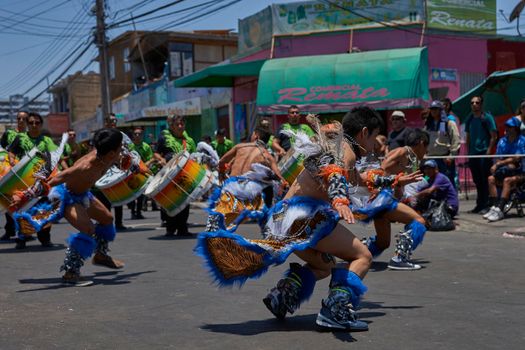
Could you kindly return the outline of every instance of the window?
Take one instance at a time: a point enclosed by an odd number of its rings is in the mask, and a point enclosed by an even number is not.
[[[114,56],[111,56],[109,59],[109,77],[111,80],[115,79],[115,61]]]
[[[124,68],[124,72],[128,72],[131,70],[131,66],[128,59],[130,52],[129,53],[129,48],[124,48],[123,51],[123,56]]]
[[[192,74],[194,70],[193,57],[193,44],[189,43],[170,43],[169,47],[170,49],[170,72],[171,78],[176,78],[187,75]]]

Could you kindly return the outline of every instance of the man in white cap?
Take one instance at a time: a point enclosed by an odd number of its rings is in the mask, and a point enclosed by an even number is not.
[[[390,151],[396,148],[405,146],[405,137],[407,133],[410,129],[406,127],[406,119],[405,115],[402,111],[396,110],[391,114],[391,120],[392,130],[388,136],[388,150]]]

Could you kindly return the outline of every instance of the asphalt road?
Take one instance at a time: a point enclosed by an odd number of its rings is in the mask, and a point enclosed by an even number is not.
[[[392,247],[375,262],[365,281],[369,288],[359,311],[360,318],[369,322],[370,331],[357,333],[339,332],[319,332],[315,325],[315,319],[322,299],[327,292],[328,280],[319,281],[310,301],[283,322],[276,321],[260,301],[288,267],[284,265],[273,268],[259,280],[250,281],[241,289],[218,289],[211,284],[200,259],[193,254],[195,239],[165,239],[159,225],[159,212],[146,212],[146,220],[131,220],[124,222],[130,229],[117,235],[117,240],[111,245],[112,255],[126,262],[123,270],[111,270],[86,263],[82,271],[85,276],[94,280],[94,286],[80,288],[61,285],[58,269],[64,257],[65,239],[72,229],[66,222],[53,226],[52,241],[58,245],[52,249],[41,248],[37,241],[29,242],[26,251],[13,250],[14,243],[0,243],[0,349],[316,349],[523,349],[525,342],[525,237],[518,235],[502,235],[504,231],[523,229],[525,219],[516,217],[488,225],[477,215],[461,213],[458,230],[450,232],[430,232],[412,257],[425,268],[415,272],[391,271],[385,268],[393,251]],[[190,228],[194,232],[204,229],[205,215],[201,209],[193,208],[189,221],[200,225]],[[257,236],[257,226],[249,224],[239,228],[240,232],[252,237]],[[371,233],[371,229],[357,224],[352,229],[360,236]],[[471,202],[461,202],[466,210]]]

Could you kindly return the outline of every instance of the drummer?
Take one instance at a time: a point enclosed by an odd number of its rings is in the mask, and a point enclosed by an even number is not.
[[[113,206],[114,211],[115,225],[117,231],[124,231],[128,229],[123,223],[123,206]],[[93,187],[92,192],[96,198],[100,200],[104,205],[107,209],[111,211],[112,205],[110,201],[106,197],[97,187]],[[118,121],[116,115],[112,112],[106,122],[105,128],[115,128],[117,131],[117,123]]]
[[[221,157],[225,154],[231,149],[232,149],[234,145],[233,141],[227,138],[226,136],[226,132],[225,128],[221,128],[216,131],[215,136],[216,134],[216,138],[211,144],[212,146],[216,151],[219,157]]]
[[[25,111],[19,111],[17,114],[17,127],[14,129],[9,129],[5,131],[0,140],[0,146],[7,150],[8,150],[13,141],[19,133],[24,133],[26,130],[26,126],[27,118],[29,113]],[[6,213],[5,215],[6,219],[5,230],[5,234],[0,237],[0,240],[8,240],[16,235],[14,222],[10,214]],[[15,156],[8,153],[9,163],[13,166],[15,162]]]
[[[301,117],[298,106],[292,104],[288,109],[288,123],[284,123],[281,127],[276,137],[272,137],[271,141],[271,146],[275,153],[279,156],[284,156],[284,154],[292,148],[295,140],[293,137],[289,137],[281,133],[282,130],[290,130],[296,133],[300,131],[306,134],[310,137],[314,136],[315,134],[311,127],[309,125],[300,123]]]
[[[41,152],[50,152],[56,150],[58,147],[50,137],[43,135],[42,131],[43,127],[43,118],[39,113],[29,112],[27,119],[27,124],[28,128],[27,132],[19,132],[8,147],[8,151],[13,154],[19,160],[35,147]],[[43,247],[53,247],[50,238],[51,225],[50,225],[37,232],[37,237]],[[26,240],[21,236],[16,239],[16,249],[24,249],[26,246]]]
[[[80,159],[81,155],[82,156],[88,153],[87,152],[83,154],[81,147],[76,141],[76,132],[72,129],[67,130],[68,135],[68,139],[65,145],[63,153],[60,164],[62,169],[66,169],[70,167],[74,164],[76,160]]]
[[[185,129],[186,122],[184,116],[178,115],[168,115],[167,120],[168,128],[162,131],[158,139],[155,153],[155,157],[163,167],[173,157],[179,153],[186,151],[192,153],[196,151],[196,143],[188,134]],[[168,216],[166,212],[161,209],[161,219],[166,222],[166,237],[175,237],[175,231],[177,236],[189,236],[193,235],[188,230],[188,221],[190,210],[189,203],[185,208],[176,215],[172,217]]]
[[[46,180],[40,180],[30,189],[13,198],[13,207],[18,208],[32,198],[46,194],[46,189],[51,188],[47,197],[57,199],[65,204],[54,219],[55,220],[65,217],[71,225],[80,231],[70,236],[68,240],[69,245],[64,262],[61,268],[66,273],[62,276],[64,282],[74,284],[81,284],[80,269],[86,259],[96,252],[92,263],[109,267],[122,268],[125,264],[107,255],[108,247],[108,242],[114,240],[116,233],[111,212],[96,198],[88,191],[102,175],[119,160],[121,164],[131,163],[121,159],[122,139],[122,133],[115,129],[101,129],[94,134],[93,141],[95,149],[80,159],[71,167]],[[96,220],[98,224],[93,224],[92,220]]]
[[[141,159],[145,164],[145,166],[149,168],[150,166],[155,160],[153,156],[153,151],[149,144],[143,141],[143,136],[144,132],[143,128],[139,127],[135,127],[133,131],[132,138],[133,143],[130,146],[130,151],[135,151],[139,154]],[[129,206],[132,212],[131,219],[144,219],[144,217],[141,213],[144,201],[144,195],[140,195],[135,201],[130,202]]]

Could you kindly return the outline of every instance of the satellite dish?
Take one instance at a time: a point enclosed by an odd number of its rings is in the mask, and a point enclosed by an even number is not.
[[[509,18],[509,22],[513,22],[514,20],[519,18],[525,6],[525,0],[520,0],[520,1],[514,8],[511,13]]]

